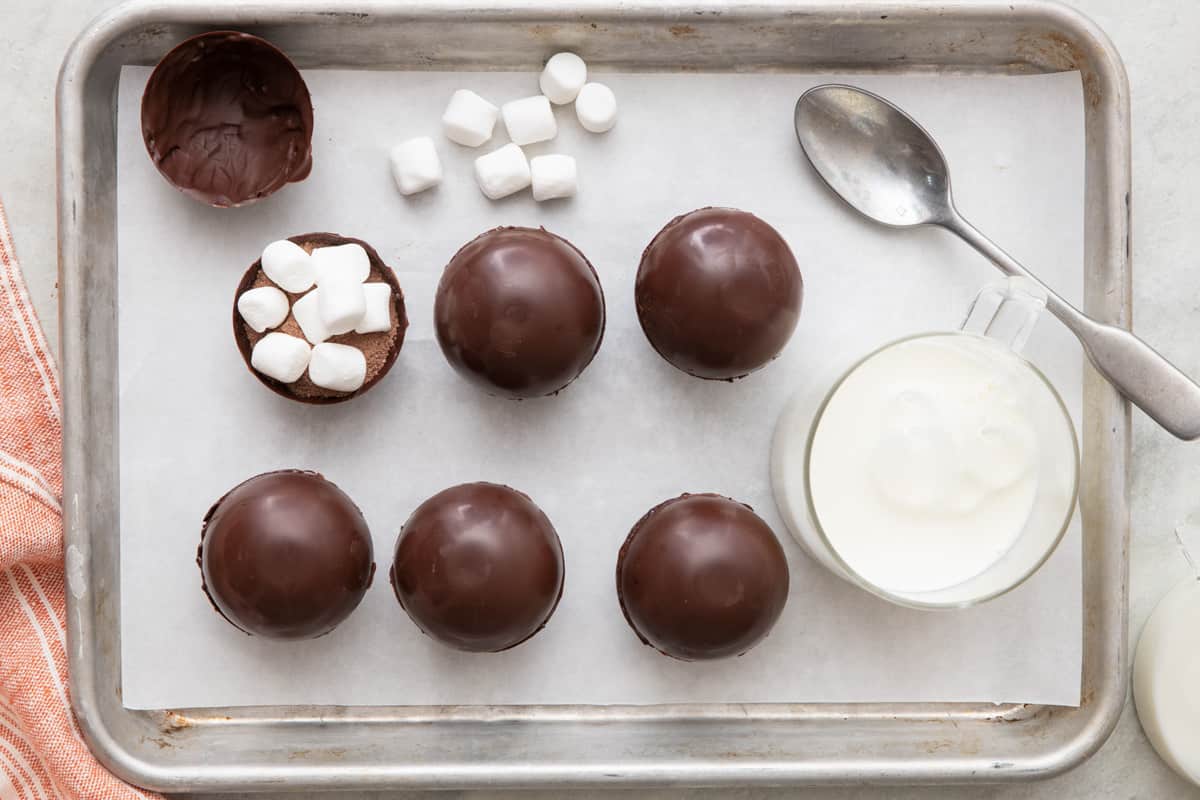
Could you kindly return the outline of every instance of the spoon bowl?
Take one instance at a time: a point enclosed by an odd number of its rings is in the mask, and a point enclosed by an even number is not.
[[[897,227],[942,223],[950,217],[952,207],[948,166],[934,139],[916,122],[888,101],[871,93],[845,85],[827,84],[808,90],[797,102],[794,115],[795,131],[805,155],[824,182],[859,212],[881,224]]]

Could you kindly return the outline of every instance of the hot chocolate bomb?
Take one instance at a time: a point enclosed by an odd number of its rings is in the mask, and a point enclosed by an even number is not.
[[[664,227],[644,251],[635,281],[635,300],[639,320],[650,343],[661,356],[680,370],[700,378],[730,380],[744,376],[773,360],[787,343],[797,325],[802,299],[802,278],[794,257],[786,242],[769,224],[747,212],[725,208],[705,208],[679,216]]]
[[[691,661],[740,655],[765,638],[783,610],[788,595],[789,573],[783,550],[770,527],[747,506],[716,494],[685,494],[654,507],[635,525],[619,553],[616,575],[618,600],[629,624],[643,642],[676,659]]]
[[[315,472],[287,470],[258,475],[233,488],[211,508],[204,520],[197,560],[202,572],[203,587],[215,609],[229,622],[247,633],[278,639],[314,638],[330,632],[357,607],[371,583],[375,568],[371,535],[361,512],[344,492]]]
[[[489,392],[521,399],[557,393],[582,373],[599,349],[605,326],[605,302],[597,274],[585,257],[571,243],[543,229],[508,227],[486,232],[460,249],[443,272],[437,291],[434,310],[437,339],[445,356],[457,373]]]
[[[494,653],[516,646],[536,634],[552,616],[563,590],[564,568],[562,547],[556,532],[546,515],[525,495],[509,487],[488,483],[468,483],[444,490],[421,504],[403,526],[395,547],[390,579],[400,604],[419,628],[432,638],[459,650]]]

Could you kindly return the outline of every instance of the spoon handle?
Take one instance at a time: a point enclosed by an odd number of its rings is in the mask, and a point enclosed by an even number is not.
[[[985,256],[1008,275],[1022,276],[1033,281],[1046,292],[1048,310],[1061,320],[1077,337],[1095,368],[1123,395],[1170,433],[1181,439],[1189,441],[1200,438],[1200,386],[1145,342],[1127,330],[1099,322],[1087,316],[1043,283],[1012,257],[956,212],[941,224]]]

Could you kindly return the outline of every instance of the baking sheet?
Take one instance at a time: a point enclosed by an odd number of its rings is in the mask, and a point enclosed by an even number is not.
[[[125,67],[118,101],[122,686],[125,705],[136,708],[277,704],[503,704],[826,701],[1005,701],[1075,705],[1079,700],[1081,593],[1078,517],[1054,557],[1021,589],[976,609],[927,613],[894,607],[841,581],[807,559],[787,535],[771,500],[767,460],[773,421],[792,392],[837,365],[907,333],[956,326],[978,286],[998,274],[968,248],[939,230],[891,231],[860,220],[831,197],[808,169],[791,132],[791,108],[802,90],[838,76],[605,74],[621,105],[621,120],[609,135],[588,135],[562,107],[559,137],[528,152],[567,152],[579,158],[581,192],[572,200],[537,205],[526,193],[493,204],[473,184],[471,151],[440,138],[437,121],[451,91],[466,86],[498,102],[536,92],[535,74],[306,71],[317,117],[312,176],[256,206],[231,211],[205,208],[170,188],[152,168],[139,137],[137,108],[149,69]],[[882,93],[915,115],[937,138],[952,165],[957,203],[966,215],[1071,300],[1081,299],[1083,270],[1083,102],[1078,73],[1041,76],[853,76],[840,79]],[[201,517],[215,498],[247,476],[285,466],[318,469],[356,499],[372,527],[380,574],[360,608],[332,634],[312,642],[278,643],[244,636],[211,612],[194,561]],[[393,372],[367,395],[340,407],[306,407],[275,396],[246,372],[228,329],[233,287],[269,240],[318,229],[366,238],[398,272],[413,324]],[[500,224],[542,225],[571,239],[595,264],[606,293],[609,325],[598,358],[577,382],[556,398],[515,403],[487,396],[454,376],[432,338],[432,296],[440,270],[459,245]],[[528,492],[553,520],[564,542],[567,576],[563,600],[548,627],[528,643],[501,655],[451,652],[421,635],[398,607],[384,577],[396,533],[415,505],[442,488],[471,479],[504,482]],[[676,663],[639,644],[619,612],[612,583],[616,552],[632,524],[653,504],[684,491],[718,491],[751,504],[779,533],[793,570],[789,604],[770,638],[742,658],[703,664]],[[767,369],[734,384],[699,382],[667,366],[645,343],[633,311],[632,282],[642,247],[675,214],[713,203],[752,210],[780,230],[798,255],[807,289],[800,325],[784,354]],[[439,189],[407,199],[395,192],[385,154],[395,140],[433,134],[447,175]],[[1071,335],[1047,318],[1025,351],[1055,382],[1077,422],[1081,409],[1082,356]]]

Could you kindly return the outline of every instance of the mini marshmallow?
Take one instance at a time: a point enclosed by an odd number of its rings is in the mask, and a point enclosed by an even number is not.
[[[557,127],[556,120],[549,101],[544,95],[537,95],[508,102],[501,107],[501,111],[507,131],[512,142],[518,145],[527,145],[552,139],[557,135]]]
[[[434,143],[430,137],[418,137],[401,142],[392,149],[390,156],[392,172],[400,192],[407,196],[426,190],[440,183],[443,176],[442,169]]]
[[[282,323],[288,315],[289,303],[287,296],[279,289],[272,286],[263,286],[245,291],[237,300],[237,310],[245,322],[255,331],[260,333],[268,329],[276,327]]]
[[[352,346],[333,343],[321,343],[312,348],[311,358],[308,364],[308,374],[311,381],[317,386],[334,391],[351,392],[358,390],[364,384],[366,372],[366,359],[362,351]]]
[[[488,198],[495,200],[509,195],[528,187],[531,182],[530,166],[521,148],[515,144],[511,143],[475,160],[475,173],[477,182],[481,190]]]
[[[577,171],[575,159],[570,155],[553,154],[534,157],[530,162],[532,193],[535,200],[540,201],[573,196],[577,189]]]
[[[320,289],[314,289],[295,301],[292,307],[292,315],[300,327],[305,337],[311,344],[316,345],[328,339],[331,334],[322,321],[319,308],[319,299]]]
[[[309,255],[302,247],[288,240],[273,241],[265,247],[261,256],[261,268],[270,280],[285,291],[295,293],[307,291],[315,282],[315,268]]]
[[[568,52],[561,52],[552,56],[547,62],[539,78],[539,85],[542,92],[552,103],[560,105],[569,103],[575,100],[580,90],[586,82],[587,68],[585,62],[576,54]]]
[[[327,276],[318,287],[317,305],[322,323],[331,335],[339,335],[353,330],[360,322],[365,313],[365,295],[362,283],[348,275]]]
[[[365,311],[361,320],[354,329],[356,333],[362,334],[388,331],[391,327],[391,302],[392,290],[390,284],[379,282],[362,284],[365,297]]]
[[[593,82],[584,84],[575,101],[576,114],[582,126],[587,130],[594,133],[605,133],[616,124],[617,108],[615,96],[610,88],[603,84]]]
[[[251,366],[257,371],[283,383],[293,383],[301,377],[309,364],[312,349],[303,339],[279,332],[272,332],[265,336],[255,344],[251,354]]]
[[[370,260],[365,250],[358,244],[352,242],[340,245],[317,248],[312,251],[312,259],[315,269],[315,283],[321,286],[327,279],[345,276],[362,283],[370,276]]]
[[[447,138],[459,144],[470,147],[477,147],[491,138],[499,110],[496,106],[470,90],[457,90],[452,96],[442,118],[443,130]]]

